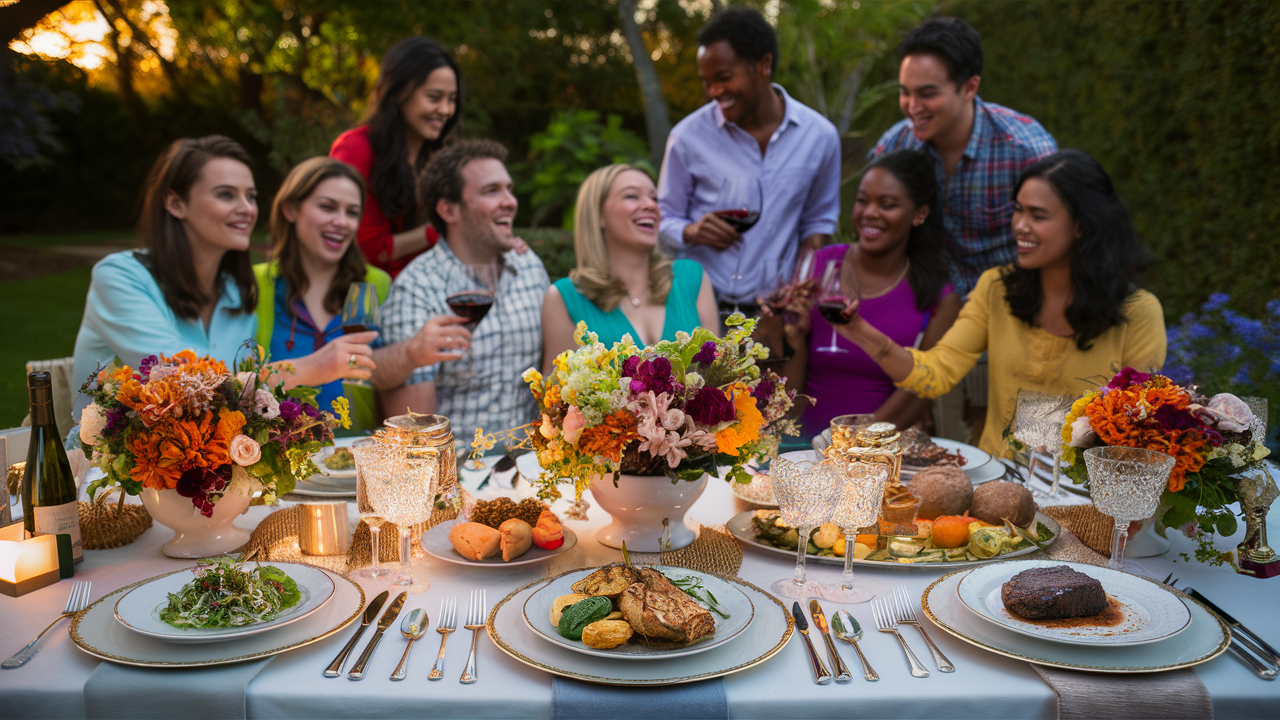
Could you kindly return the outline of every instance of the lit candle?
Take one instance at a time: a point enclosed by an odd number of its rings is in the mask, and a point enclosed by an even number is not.
[[[299,547],[304,554],[321,556],[345,554],[348,550],[350,537],[346,502],[336,503],[308,504],[300,504],[301,514],[299,529]]]

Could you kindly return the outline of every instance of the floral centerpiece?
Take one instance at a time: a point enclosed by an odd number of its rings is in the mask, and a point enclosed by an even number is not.
[[[756,361],[767,357],[768,349],[750,338],[756,321],[735,314],[727,320],[727,335],[722,339],[705,329],[677,333],[677,339],[641,348],[629,336],[607,348],[579,322],[574,338],[580,347],[564,352],[554,359],[554,371],[547,377],[530,368],[523,376],[538,402],[542,421],[523,427],[544,471],[538,482],[542,498],[557,498],[556,481],[572,478],[578,498],[594,479],[616,473],[669,476],[673,482],[694,481],[708,475],[749,483],[752,477],[743,468],[750,459],[767,459],[776,453],[780,434],[798,435],[797,422],[786,418],[796,395],[785,388],[785,378],[759,368]],[[514,432],[486,435],[478,430],[473,448],[477,453],[492,447],[498,436]]]
[[[1178,528],[1199,541],[1196,558],[1215,565],[1223,564],[1224,558],[1211,543],[1215,533],[1228,537],[1237,530],[1237,521],[1229,506],[1239,501],[1240,472],[1259,465],[1269,452],[1263,443],[1261,423],[1242,400],[1226,392],[1206,398],[1164,376],[1125,368],[1102,387],[1085,393],[1069,410],[1062,429],[1063,461],[1069,464],[1066,474],[1078,483],[1087,480],[1083,449],[1099,445],[1145,448],[1171,455],[1176,461],[1160,504],[1165,511],[1160,520],[1168,527]]]
[[[346,398],[334,402],[336,416],[318,409],[315,388],[300,386],[285,392],[282,382],[269,382],[279,369],[267,366],[260,347],[253,345],[253,356],[241,362],[237,373],[230,372],[222,362],[184,350],[173,356],[147,356],[136,369],[116,361],[93,374],[80,390],[93,400],[83,411],[78,440],[93,464],[106,475],[89,486],[90,498],[103,487],[119,485],[127,494],[138,495],[142,489],[175,490],[208,518],[225,493],[252,495],[254,504],[269,504],[293,489],[297,480],[318,472],[310,457],[324,446],[332,444],[334,427],[349,425]]]

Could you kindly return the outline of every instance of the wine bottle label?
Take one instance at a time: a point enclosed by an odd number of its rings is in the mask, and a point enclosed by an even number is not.
[[[78,518],[78,502],[74,501],[54,506],[33,507],[33,511],[35,530],[34,535],[59,534],[69,534],[71,537],[74,562],[78,563],[83,560],[83,550]]]

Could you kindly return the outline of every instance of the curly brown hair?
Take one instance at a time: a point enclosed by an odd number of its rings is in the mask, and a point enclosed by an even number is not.
[[[424,170],[420,180],[420,205],[426,212],[429,221],[442,237],[446,237],[447,225],[438,213],[436,206],[440,200],[461,204],[464,184],[461,170],[469,162],[480,159],[494,159],[505,163],[509,153],[502,144],[489,140],[470,139],[456,142],[436,152]]]

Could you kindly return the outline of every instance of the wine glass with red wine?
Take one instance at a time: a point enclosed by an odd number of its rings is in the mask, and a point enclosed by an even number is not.
[[[812,247],[805,247],[799,252],[793,272],[789,279],[785,276],[780,276],[775,289],[766,297],[758,297],[757,301],[762,305],[766,306],[776,315],[782,316],[784,323],[793,324],[797,321],[795,314],[785,309],[795,297],[802,284],[809,280],[816,258],[816,253]],[[806,296],[812,292],[812,284],[805,289]]]
[[[344,302],[341,322],[344,335],[368,331],[380,331],[380,316],[378,295],[374,286],[369,283],[356,282],[350,285]],[[345,379],[343,385],[354,385],[372,388],[368,381],[356,379]]]
[[[725,178],[721,186],[716,202],[721,209],[712,212],[734,228],[740,235],[744,235],[758,222],[762,208],[763,194],[759,178],[738,175]],[[740,273],[742,260],[745,249],[745,237],[743,247],[739,247],[733,276],[731,278],[729,296],[732,298],[742,277]]]
[[[848,301],[860,299],[860,290],[856,273],[850,273],[850,282],[842,282],[841,264],[835,259],[827,261],[819,289],[817,306],[822,317],[832,325],[831,345],[819,348],[819,352],[846,353],[850,351],[838,346],[835,326],[848,324],[853,318],[844,312]]]
[[[463,264],[448,273],[446,284],[446,303],[454,314],[467,320],[464,326],[473,333],[473,343],[475,330],[489,312],[493,305],[498,284],[498,266],[494,264],[475,265],[471,264]],[[475,382],[476,376],[472,354],[468,350],[463,356],[467,362],[465,373],[467,382]]]

